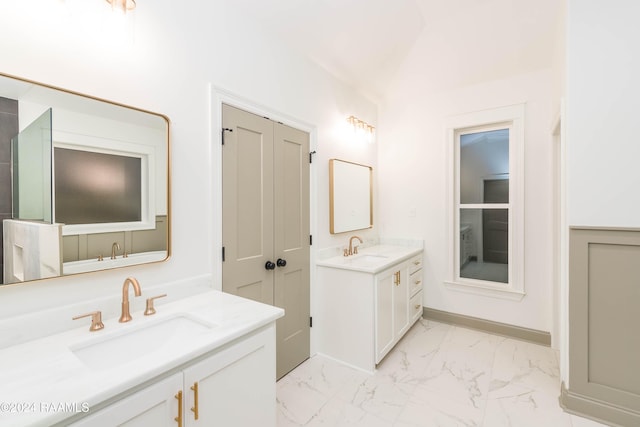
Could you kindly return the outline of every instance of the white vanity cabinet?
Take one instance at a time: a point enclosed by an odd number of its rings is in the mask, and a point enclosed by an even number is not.
[[[388,352],[395,344],[398,340],[409,328],[406,267],[404,263],[375,276],[375,329],[376,355],[375,362],[378,363]]]
[[[190,365],[173,374],[127,396],[72,424],[73,427],[110,427],[115,425],[131,427],[196,426],[223,426],[227,427],[262,426],[275,427],[276,415],[275,398],[275,329],[271,326],[245,338]]]
[[[186,393],[184,418],[186,427],[195,426],[226,426],[233,427],[256,426],[268,426],[275,427],[276,413],[275,374],[275,331],[273,327],[268,330],[191,366],[184,370],[184,389]],[[197,407],[198,420],[194,419]],[[199,392],[196,400],[195,387]]]
[[[412,324],[423,315],[422,297],[423,281],[422,256],[420,255],[411,259],[408,268],[408,288],[409,298],[408,315],[410,324]]]
[[[178,414],[178,401],[175,396],[177,392],[182,390],[183,384],[182,374],[175,374],[167,378],[117,401],[109,406],[70,425],[74,427],[110,427],[115,425],[126,427],[145,427],[149,426],[166,427],[178,425],[174,419]]]
[[[313,322],[319,329],[319,352],[369,372],[374,371],[376,366],[402,337],[422,314],[422,249],[410,251],[406,251],[394,262],[391,256],[385,257],[392,261],[381,264],[379,269],[374,265],[359,269],[357,257],[353,258],[355,262],[335,260],[318,263],[318,320]]]
[[[379,363],[384,357],[402,337],[421,315],[422,301],[422,275],[421,271],[422,259],[422,253],[375,276],[376,305],[375,316],[375,349],[376,353],[375,362]]]
[[[464,266],[471,260],[474,253],[474,243],[473,230],[470,225],[463,225],[460,229],[460,240],[459,244],[460,258],[460,266]]]

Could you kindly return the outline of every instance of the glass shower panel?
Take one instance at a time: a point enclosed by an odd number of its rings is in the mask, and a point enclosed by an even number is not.
[[[30,124],[11,140],[12,158],[12,179],[13,215],[14,219],[43,221],[52,224],[52,109],[48,110]]]

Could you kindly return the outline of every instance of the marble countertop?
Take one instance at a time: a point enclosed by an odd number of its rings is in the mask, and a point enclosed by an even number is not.
[[[336,256],[320,260],[316,262],[316,266],[343,269],[368,273],[375,274],[424,251],[421,247],[411,247],[383,244],[361,249],[358,254],[349,256]]]
[[[284,314],[282,309],[216,291],[208,291],[157,307],[157,314],[145,317],[141,311],[132,312],[132,321],[125,324],[118,323],[118,318],[103,319],[104,330],[89,332],[90,318],[81,327],[0,350],[0,426],[50,426],[98,404],[149,380],[153,379],[200,356],[205,354],[272,322]],[[123,334],[126,328],[145,328],[185,313],[191,319],[213,326],[198,332],[194,339],[180,341],[180,346],[163,345],[140,358],[126,361],[113,367],[90,367],[77,358],[71,350],[92,341]],[[66,412],[59,410],[60,405],[67,405]],[[109,354],[103,354],[104,359],[109,358]]]

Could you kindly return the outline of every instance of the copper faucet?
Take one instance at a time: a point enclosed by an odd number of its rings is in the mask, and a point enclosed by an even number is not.
[[[104,328],[104,325],[102,321],[101,311],[97,311],[85,314],[76,316],[72,318],[72,320],[76,320],[82,318],[91,316],[92,322],[89,330],[92,332],[100,330]]]
[[[119,321],[121,323],[129,322],[132,318],[130,314],[129,303],[128,286],[130,282],[133,286],[135,296],[141,296],[141,289],[139,283],[134,277],[129,277],[124,280],[122,291],[122,308],[121,315]]]
[[[352,244],[354,239],[358,239],[361,244],[363,243],[363,240],[359,237],[354,235],[350,238],[349,243],[348,255],[358,254],[357,247],[356,245],[355,249]]]
[[[116,259],[116,250],[120,250],[120,246],[118,242],[115,242],[112,244],[111,259]]]

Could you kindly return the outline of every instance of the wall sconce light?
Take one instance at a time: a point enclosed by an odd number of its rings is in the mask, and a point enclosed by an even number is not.
[[[111,6],[113,10],[116,10],[125,13],[128,11],[135,9],[136,5],[136,4],[135,0],[106,0]]]
[[[354,133],[359,140],[363,140],[370,143],[374,143],[374,133],[375,127],[359,119],[352,115],[347,118],[347,122],[352,126]]]

